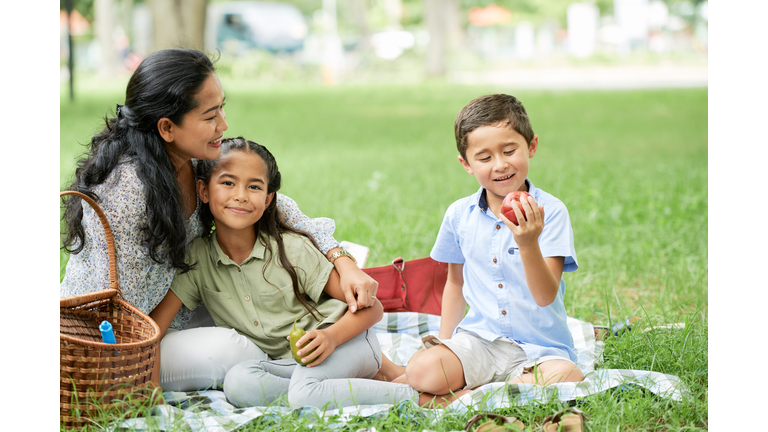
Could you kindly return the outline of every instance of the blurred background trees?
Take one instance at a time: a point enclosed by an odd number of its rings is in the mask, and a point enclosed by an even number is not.
[[[67,37],[72,34],[75,71],[110,76],[131,72],[146,55],[158,49],[180,46],[221,52],[221,67],[243,78],[315,80],[330,85],[346,80],[400,77],[423,79],[434,76],[447,78],[470,70],[506,70],[536,66],[636,62],[707,60],[707,0],[287,0],[279,2],[200,0],[60,0],[62,83],[68,77],[69,49]],[[66,13],[68,1],[72,3],[72,16]]]

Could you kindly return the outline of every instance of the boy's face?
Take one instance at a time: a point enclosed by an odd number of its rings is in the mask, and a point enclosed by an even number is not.
[[[535,134],[529,146],[525,138],[511,127],[503,124],[498,124],[479,127],[467,135],[466,160],[459,155],[459,161],[468,173],[474,175],[478,181],[487,191],[487,199],[490,206],[495,208],[508,193],[519,190],[526,191],[525,180],[528,174],[529,166],[529,159],[534,156],[538,146],[538,136]]]

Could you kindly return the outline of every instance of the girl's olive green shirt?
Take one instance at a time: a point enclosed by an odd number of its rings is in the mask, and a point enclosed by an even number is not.
[[[177,273],[170,288],[186,307],[193,310],[202,302],[207,308],[217,326],[234,329],[253,342],[273,359],[291,357],[289,342],[286,338],[293,328],[294,320],[299,317],[295,325],[308,331],[334,323],[342,317],[347,309],[347,304],[331,297],[323,291],[333,267],[322,253],[305,237],[291,233],[282,234],[287,256],[296,270],[300,292],[311,306],[317,309],[317,320],[304,308],[295,295],[289,274],[279,263],[276,240],[264,234],[257,240],[249,257],[239,265],[230,259],[220,248],[215,231],[210,238],[199,238],[191,243],[189,255],[191,262],[197,263],[194,269],[186,273]],[[273,253],[266,248],[268,243]]]

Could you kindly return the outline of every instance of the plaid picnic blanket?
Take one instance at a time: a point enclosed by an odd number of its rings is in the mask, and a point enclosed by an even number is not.
[[[595,364],[602,353],[604,343],[595,340],[593,326],[589,323],[568,317],[568,325],[573,337],[579,367],[585,375],[584,381],[576,383],[560,383],[547,385],[492,383],[484,385],[455,401],[443,410],[424,410],[427,415],[437,418],[448,413],[462,413],[471,409],[488,411],[506,407],[523,405],[536,401],[547,401],[555,399],[562,401],[573,401],[615,388],[642,387],[661,397],[681,401],[687,390],[678,377],[649,371],[610,369],[594,369]],[[223,392],[218,389],[193,392],[165,392],[164,396],[169,405],[155,407],[154,416],[127,420],[112,426],[137,432],[150,429],[219,432],[230,432],[262,416],[278,416],[293,415],[332,419],[339,428],[352,417],[369,417],[387,413],[391,409],[401,408],[389,404],[349,407],[341,409],[321,411],[313,406],[295,410],[286,407],[261,407],[237,408],[228,403]],[[424,347],[420,338],[426,335],[439,335],[440,316],[411,312],[396,313],[385,313],[383,319],[373,327],[384,353],[396,364],[404,365],[413,354]]]

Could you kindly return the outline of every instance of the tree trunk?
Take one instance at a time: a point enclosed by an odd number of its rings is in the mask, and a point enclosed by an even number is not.
[[[147,0],[153,17],[153,51],[168,48],[190,48],[204,50],[204,35],[206,15],[208,0]]]
[[[446,23],[446,31],[449,42],[449,51],[463,48],[465,39],[461,20],[462,14],[460,4],[460,0],[445,0],[444,10]]]
[[[427,74],[431,76],[440,76],[446,73],[446,62],[450,53],[464,46],[464,35],[461,23],[461,12],[459,0],[425,0],[425,21],[430,37],[427,52]]]
[[[444,12],[445,0],[425,0],[425,20],[427,29],[429,33],[429,44],[427,48],[426,59],[427,74],[431,76],[445,75],[446,69],[447,35],[445,14]]]
[[[111,76],[116,72],[118,64],[118,57],[112,33],[115,26],[116,16],[115,0],[95,0],[94,5],[95,33],[98,41],[100,56],[98,71],[100,75]]]
[[[346,3],[355,19],[355,22],[358,26],[361,36],[360,48],[366,51],[370,49],[371,47],[370,41],[371,31],[367,21],[367,10],[365,2],[361,0],[345,0]]]
[[[119,5],[120,13],[119,21],[130,41],[134,40],[132,32],[133,28],[133,14],[134,0],[121,0]]]

